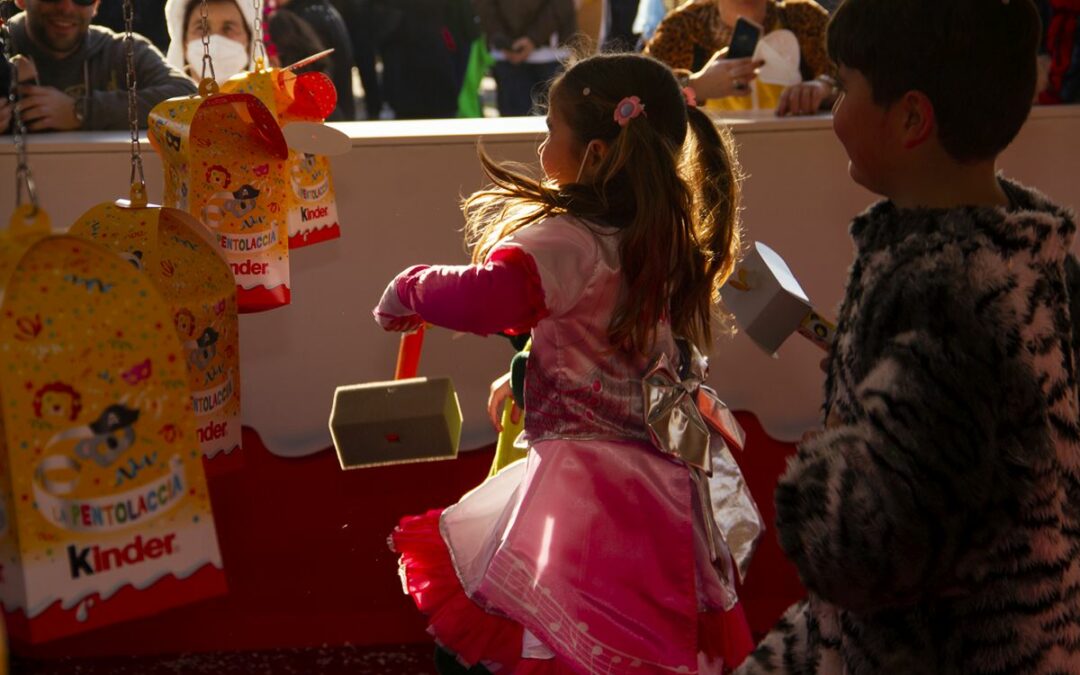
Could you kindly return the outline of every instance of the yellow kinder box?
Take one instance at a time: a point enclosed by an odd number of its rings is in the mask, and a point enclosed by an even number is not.
[[[241,441],[241,414],[237,295],[230,268],[202,225],[188,214],[176,209],[151,206],[140,208],[131,206],[126,202],[106,202],[90,209],[68,230],[70,234],[94,240],[118,253],[147,275],[166,301],[184,351],[188,371],[192,408],[196,418],[198,441],[206,458],[238,449]]]
[[[340,230],[329,157],[290,147],[287,168],[290,190],[288,211],[289,248],[297,248],[339,238]],[[323,122],[336,106],[337,95],[331,80],[323,73],[313,72],[297,74],[290,70],[277,68],[264,68],[238,74],[229,79],[223,86],[224,92],[245,92],[258,97],[276,117],[280,125],[286,132],[289,124],[300,122]]]
[[[225,592],[225,583],[193,416],[184,354],[165,303],[148,279],[127,260],[93,242],[69,236],[48,236],[32,242],[0,236],[0,353],[0,493],[0,596],[13,640],[39,643]]]
[[[239,312],[258,312],[290,303],[288,243],[288,210],[290,203],[287,166],[288,148],[274,115],[255,97],[244,93],[171,98],[153,108],[149,117],[149,140],[163,160],[165,179],[164,205],[185,211],[204,223],[228,261],[236,281]]]

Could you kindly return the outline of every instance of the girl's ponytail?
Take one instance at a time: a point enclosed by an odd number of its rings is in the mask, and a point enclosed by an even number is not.
[[[701,110],[692,106],[688,110],[688,122],[692,133],[685,146],[683,161],[683,177],[690,189],[692,202],[691,215],[698,244],[705,257],[705,279],[709,287],[709,297],[714,302],[719,299],[719,289],[734,269],[740,247],[739,209],[741,176],[733,136],[726,127],[718,126]],[[674,316],[694,316],[695,320],[687,328],[688,337],[698,337],[701,344],[707,344],[712,337],[708,318],[689,306],[678,307],[697,294],[691,293],[675,293],[672,299],[672,312]]]

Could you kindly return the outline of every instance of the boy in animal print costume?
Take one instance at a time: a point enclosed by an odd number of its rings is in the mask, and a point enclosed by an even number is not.
[[[826,380],[825,429],[804,439],[776,490],[778,536],[809,592],[808,600],[792,607],[737,672],[746,673],[928,674],[1080,673],[1080,439],[1076,380],[1080,271],[1071,251],[1075,227],[1072,215],[1037,192],[997,175],[994,160],[1013,139],[1028,115],[1035,88],[1039,19],[1032,0],[845,0],[828,26],[828,51],[838,66],[843,95],[834,108],[834,130],[848,153],[852,179],[886,199],[855,218],[850,229],[856,248]]]

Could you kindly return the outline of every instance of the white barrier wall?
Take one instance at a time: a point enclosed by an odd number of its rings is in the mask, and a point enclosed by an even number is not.
[[[478,137],[496,158],[532,161],[544,127],[543,118],[362,122],[335,125],[352,137],[352,151],[332,160],[343,238],[292,252],[292,306],[240,318],[244,422],[257,430],[274,453],[300,456],[329,446],[327,419],[335,385],[391,378],[398,336],[381,332],[369,312],[394,273],[413,263],[461,263],[467,260],[461,237],[460,198],[483,184],[475,149]],[[784,257],[813,302],[824,314],[835,314],[852,254],[847,222],[875,199],[848,179],[845,154],[833,135],[829,116],[785,120],[761,114],[724,121],[733,127],[746,175],[743,214],[746,238],[764,241]],[[711,383],[732,407],[755,411],[773,436],[792,440],[817,423],[823,376],[818,366],[822,353],[796,335],[772,359],[741,337],[718,339],[712,351]],[[54,229],[63,229],[95,203],[127,196],[130,167],[127,132],[36,135],[29,137],[32,166],[42,203],[52,217]],[[999,165],[1005,173],[1041,189],[1058,202],[1080,208],[1080,107],[1038,108]],[[462,448],[476,448],[495,439],[484,411],[489,383],[507,367],[512,353],[508,341],[432,330],[427,336],[420,374],[452,376],[458,391],[465,419]],[[14,149],[9,143],[0,146],[0,218],[13,209]],[[161,167],[155,153],[143,144],[151,201],[161,198]]]

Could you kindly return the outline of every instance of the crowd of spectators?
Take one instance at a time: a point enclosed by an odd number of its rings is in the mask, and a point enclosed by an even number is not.
[[[719,110],[775,109],[778,114],[811,114],[828,110],[837,94],[823,42],[824,29],[839,0],[259,0],[204,0],[175,0],[137,0],[133,24],[141,108],[147,109],[163,98],[189,93],[202,74],[202,15],[206,13],[216,77],[220,80],[251,66],[255,14],[261,12],[270,65],[283,66],[331,48],[332,53],[307,67],[327,72],[338,90],[339,103],[330,120],[436,118],[485,115],[526,115],[541,112],[548,82],[572,57],[593,51],[644,51],[681,72],[704,105]],[[24,123],[33,131],[126,127],[123,0],[0,0],[16,58]],[[1080,48],[1076,39],[1080,0],[1040,0],[1044,29],[1038,100],[1042,103],[1070,103],[1080,100]],[[781,86],[755,81],[761,60],[726,58],[725,49],[740,16],[762,26],[765,35],[781,29],[793,32],[798,42],[800,83]],[[0,101],[0,133],[8,130],[12,116],[11,104]]]

